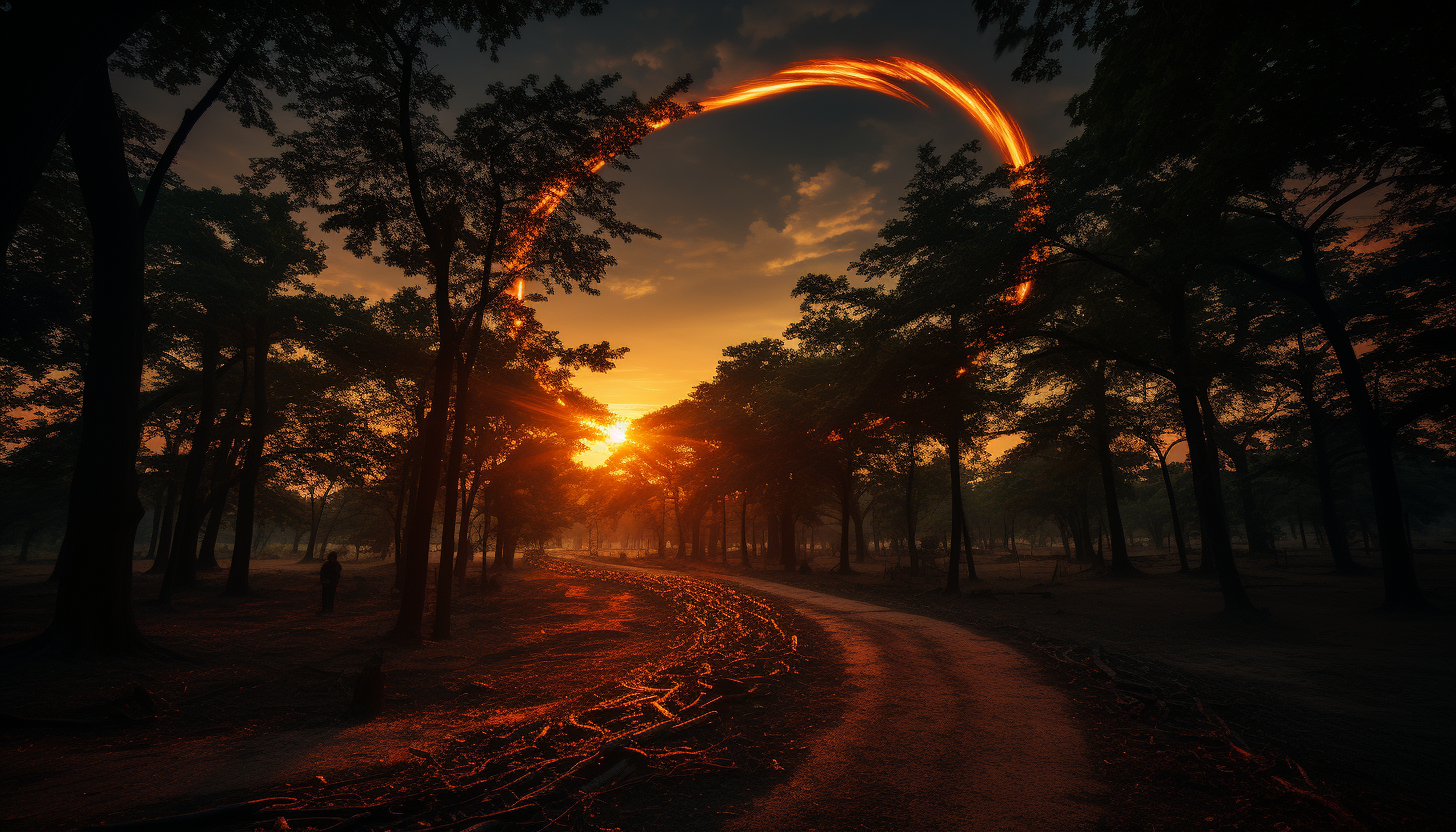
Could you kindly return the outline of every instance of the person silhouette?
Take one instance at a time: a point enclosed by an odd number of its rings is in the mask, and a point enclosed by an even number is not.
[[[337,552],[328,552],[326,561],[322,566],[320,572],[320,580],[322,588],[322,613],[328,613],[333,611],[336,590],[341,578],[342,567],[337,558]]]

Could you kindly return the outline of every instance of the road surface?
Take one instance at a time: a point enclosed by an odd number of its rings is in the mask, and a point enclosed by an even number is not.
[[[788,781],[757,801],[748,813],[725,827],[732,832],[769,830],[1077,830],[1094,826],[1107,791],[1093,774],[1093,760],[1064,695],[1026,658],[1011,648],[950,623],[766,581],[734,577],[725,580],[784,599],[823,628],[845,651],[848,702],[842,723],[808,739],[812,753]]]

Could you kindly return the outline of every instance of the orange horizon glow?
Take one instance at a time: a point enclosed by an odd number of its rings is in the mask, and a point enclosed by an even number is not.
[[[952,101],[983,128],[1005,162],[1014,170],[1021,170],[1034,158],[1019,125],[984,91],[927,64],[898,56],[880,59],[827,58],[792,64],[767,77],[743,82],[726,93],[696,102],[696,115],[800,90],[825,86],[861,89],[886,95],[923,107],[927,105],[896,82],[912,81],[930,87]],[[520,271],[539,233],[540,223],[553,213],[579,178],[568,178],[555,183],[543,193],[531,210],[532,228],[518,243],[510,259],[504,264],[507,272]],[[1046,209],[1037,182],[1025,175],[1013,184],[1016,189],[1028,189],[1034,206],[1026,211],[1017,227],[1024,228],[1039,222]],[[1037,249],[1021,265],[1022,280],[1002,297],[1005,301],[1020,304],[1032,289],[1031,270],[1046,255]],[[589,176],[601,170],[616,154],[591,160],[583,169],[581,176]],[[647,125],[649,133],[666,126],[672,120],[664,120]],[[523,279],[518,280],[515,294],[519,301],[523,296]]]

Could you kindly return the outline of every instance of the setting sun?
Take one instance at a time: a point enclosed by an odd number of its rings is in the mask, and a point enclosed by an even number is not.
[[[610,445],[616,445],[626,441],[629,423],[625,421],[619,421],[602,429],[605,437],[605,441]]]

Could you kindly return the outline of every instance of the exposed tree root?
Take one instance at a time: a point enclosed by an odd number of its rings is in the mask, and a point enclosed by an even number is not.
[[[434,754],[409,748],[422,762],[386,781],[371,775],[311,788],[290,798],[272,798],[184,815],[105,826],[139,832],[168,829],[271,830],[279,828],[349,830],[417,829],[421,832],[483,832],[490,829],[592,828],[585,817],[592,801],[603,793],[658,776],[684,776],[727,766],[716,758],[705,726],[730,718],[734,710],[770,694],[778,677],[795,672],[798,637],[787,632],[771,605],[721,585],[681,577],[594,569],[570,562],[533,558],[533,565],[578,577],[612,582],[664,598],[682,626],[677,640],[657,660],[602,688],[591,705],[566,715],[521,723],[504,734],[482,734],[472,742]]]

